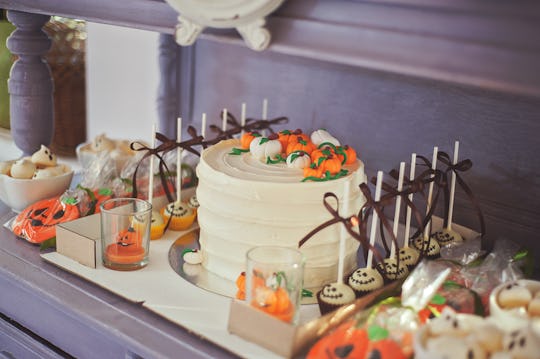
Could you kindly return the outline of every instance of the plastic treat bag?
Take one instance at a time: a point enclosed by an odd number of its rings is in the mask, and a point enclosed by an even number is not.
[[[35,244],[39,244],[52,239],[56,238],[56,225],[62,223],[76,219],[80,217],[78,191],[69,190],[60,196],[39,201],[29,206],[16,216],[11,223],[11,229],[15,235],[28,241]]]
[[[443,256],[448,265],[452,267],[451,280],[467,288],[475,291],[480,297],[487,315],[489,307],[488,302],[491,291],[498,285],[505,282],[520,279],[525,277],[522,269],[523,265],[523,260],[518,260],[520,254],[525,252],[520,251],[520,247],[511,241],[503,240],[497,240],[492,251],[482,258],[478,255],[480,248],[480,239],[476,239],[465,242],[461,245],[444,249]]]
[[[85,216],[99,213],[100,209],[100,204],[104,201],[114,196],[111,185],[118,175],[115,161],[107,151],[103,151],[98,153],[94,159],[90,163],[88,167],[83,169],[81,180],[77,186],[77,190],[80,191],[79,198],[79,205],[81,216]]]
[[[351,319],[342,324],[329,334],[323,337],[309,350],[307,358],[325,358],[329,357],[350,358],[411,358],[413,354],[413,336],[422,323],[419,312],[424,309],[435,295],[450,273],[450,269],[442,263],[423,260],[402,284],[402,293],[401,297],[392,296],[382,300],[371,307],[355,314]]]

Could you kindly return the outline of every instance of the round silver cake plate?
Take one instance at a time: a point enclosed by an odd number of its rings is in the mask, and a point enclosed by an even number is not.
[[[199,228],[181,236],[172,244],[168,254],[169,263],[173,270],[184,279],[194,285],[210,292],[232,298],[236,298],[237,288],[235,282],[219,276],[207,270],[200,264],[195,265],[184,262],[182,253],[186,249],[200,249],[199,240]],[[317,302],[314,292],[312,297],[302,297],[302,304],[313,304]]]

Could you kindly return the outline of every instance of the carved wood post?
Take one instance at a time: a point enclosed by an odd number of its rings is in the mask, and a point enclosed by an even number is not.
[[[8,11],[8,20],[14,24],[17,28],[7,40],[7,47],[14,54],[18,56],[18,60],[13,64],[8,82],[8,90],[10,94],[10,122],[12,135],[16,146],[22,150],[25,155],[29,155],[39,149],[41,144],[50,145],[53,135],[54,118],[53,109],[53,82],[50,70],[43,56],[50,48],[52,42],[42,29],[50,17],[48,16],[15,11]]]

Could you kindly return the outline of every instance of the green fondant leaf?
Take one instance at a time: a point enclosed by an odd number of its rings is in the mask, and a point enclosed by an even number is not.
[[[112,195],[112,190],[108,188],[100,188],[98,191],[99,195],[105,196]]]
[[[319,150],[321,148],[327,147],[325,146],[331,147],[334,151],[335,153],[336,151],[336,147],[333,143],[327,142],[323,142],[318,146]]]
[[[446,298],[440,294],[438,293],[437,292],[431,300],[432,305],[433,304],[442,305],[446,303]]]
[[[182,258],[186,253],[190,253],[195,251],[196,250],[189,248],[187,248],[183,250],[181,256],[182,254]]]
[[[389,335],[389,331],[386,329],[380,326],[376,325],[370,325],[368,328],[367,333],[368,331],[368,337],[370,341],[375,341],[387,339]]]
[[[74,205],[78,203],[77,199],[74,197],[68,197],[64,199],[63,202],[67,204]]]
[[[241,155],[243,153],[249,152],[249,149],[233,148],[232,147],[232,152],[228,153],[231,155]]]
[[[269,140],[270,139],[265,137],[261,139],[259,143],[259,145],[261,145],[269,141]]]
[[[302,293],[301,296],[303,297],[307,297],[312,298],[313,296],[313,292],[309,290],[305,289],[302,289]]]

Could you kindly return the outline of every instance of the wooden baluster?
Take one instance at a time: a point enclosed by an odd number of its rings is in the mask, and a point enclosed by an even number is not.
[[[41,144],[50,145],[53,135],[54,118],[53,111],[53,82],[49,66],[42,56],[51,48],[51,41],[42,28],[51,17],[48,16],[15,11],[8,11],[8,20],[15,25],[16,29],[7,40],[7,48],[18,57],[17,61],[13,64],[8,82],[8,90],[10,94],[10,119],[12,136],[17,147],[22,150],[26,156],[38,150]]]

